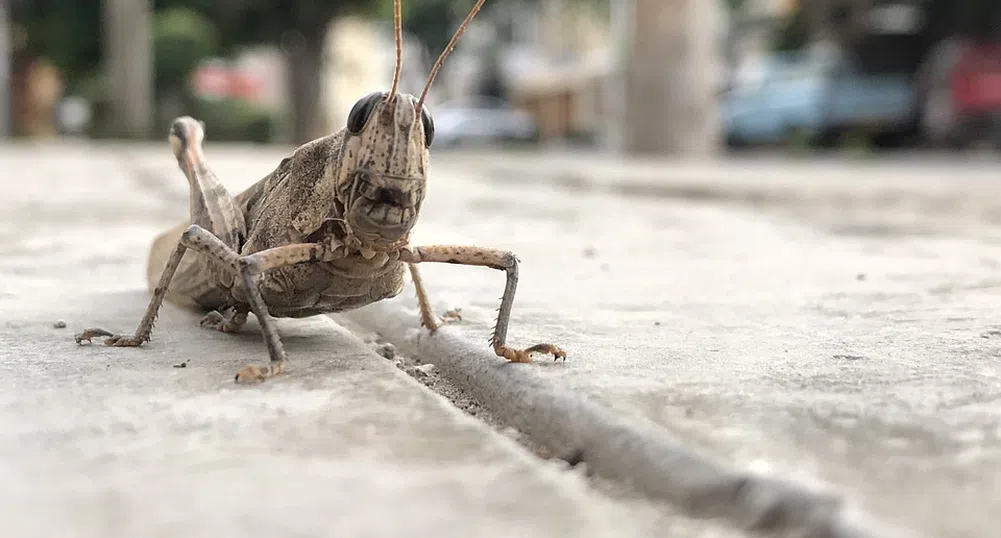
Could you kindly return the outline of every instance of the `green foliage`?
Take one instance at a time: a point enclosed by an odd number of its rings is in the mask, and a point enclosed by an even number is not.
[[[433,54],[437,54],[444,49],[456,28],[473,4],[473,0],[452,1],[448,0],[424,0],[420,2],[410,2],[404,1],[402,5],[403,27],[404,31],[414,36]],[[377,13],[380,20],[393,21],[393,0],[381,0]]]
[[[202,60],[216,54],[218,47],[218,32],[214,24],[202,14],[186,8],[170,8],[155,15],[153,29],[155,73],[155,81],[157,89],[182,87],[187,78]]]
[[[274,113],[257,106],[238,99],[227,99],[217,100],[197,99],[194,104],[193,114],[206,123],[206,137],[214,141],[248,141],[262,143],[270,142],[274,137],[277,122],[277,118]]]
[[[216,21],[226,39],[224,46],[231,47],[246,44],[269,43],[280,44],[294,34],[302,37],[311,46],[324,37],[331,21],[338,16],[354,12],[371,12],[378,8],[378,3],[371,0],[298,0],[293,2],[288,0],[219,0],[215,2],[209,2],[205,12]],[[206,3],[205,0],[185,0],[189,2]]]
[[[67,91],[74,92],[78,82],[98,68],[102,54],[102,0],[35,0],[31,1],[16,1],[11,3],[11,14],[13,21],[23,26],[28,34],[28,49],[30,53],[49,58],[63,74],[68,84]]]
[[[801,49],[807,45],[810,37],[810,30],[806,10],[801,6],[796,9],[793,15],[782,24],[777,30],[773,44],[773,49],[777,51],[793,51]]]

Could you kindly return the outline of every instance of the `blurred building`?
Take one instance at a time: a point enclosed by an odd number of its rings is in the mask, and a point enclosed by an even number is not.
[[[589,5],[563,0],[550,0],[533,9],[524,5],[515,5],[499,15],[504,18],[497,23],[511,30],[507,36],[506,53],[503,65],[510,98],[513,104],[528,111],[535,117],[542,137],[549,140],[572,138],[594,140],[601,136],[606,106],[607,83],[612,74],[612,31],[608,14]]]
[[[12,56],[11,43],[10,20],[8,2],[4,0],[0,2],[0,137],[9,136],[11,131],[11,60]]]
[[[513,3],[497,7],[467,32],[461,51],[457,49],[446,69],[448,75],[447,90],[452,97],[471,94],[483,73],[483,56],[493,50],[497,51],[502,76],[511,105],[531,113],[545,142],[577,142],[608,147],[619,147],[627,137],[621,128],[624,121],[626,89],[622,86],[632,53],[628,50],[635,41],[634,0],[591,3],[568,0],[548,0],[537,3]],[[707,32],[704,41],[707,45],[691,42],[685,45],[700,53],[688,68],[692,73],[671,75],[678,68],[673,59],[662,55],[644,59],[646,72],[687,80],[700,86],[713,86],[707,93],[712,95],[723,82],[722,65],[713,60],[703,61],[707,48],[710,59],[724,45],[726,12],[723,0],[704,0],[697,2],[686,1],[697,8],[686,20],[699,27],[691,36]],[[677,13],[673,2],[654,2],[647,7],[662,11],[668,18]],[[651,38],[664,40],[664,33],[653,28]],[[652,94],[643,99],[654,104],[659,100]],[[713,106],[710,101],[697,107]],[[682,80],[677,87],[690,84]],[[640,92],[660,91],[651,88]]]
[[[607,12],[588,4],[564,0],[547,0],[539,3],[515,2],[494,7],[486,17],[476,19],[463,36],[462,46],[455,49],[442,71],[443,78],[433,91],[440,101],[458,100],[478,92],[493,62],[498,70],[505,95],[512,106],[529,112],[534,118],[544,139],[552,141],[575,137],[594,139],[602,129],[605,86],[611,74],[612,39]]]
[[[324,78],[327,113],[332,126],[341,126],[345,124],[348,113],[357,100],[371,92],[388,90],[392,83],[395,60],[395,39],[391,23],[358,17],[344,17],[332,23],[332,29],[328,35],[327,52],[328,63]],[[401,75],[400,88],[402,92],[418,94],[424,85],[429,67],[424,60],[422,47],[416,39],[403,34],[403,65]]]

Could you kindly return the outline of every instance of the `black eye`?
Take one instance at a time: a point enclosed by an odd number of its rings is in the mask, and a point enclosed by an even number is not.
[[[380,101],[383,97],[383,92],[373,92],[362,98],[356,102],[350,111],[347,122],[347,129],[352,134],[359,134],[368,120],[376,103]]]
[[[434,122],[431,114],[427,106],[425,104],[421,109],[423,127],[425,134],[425,139],[426,147],[430,147],[433,143],[435,132]]]

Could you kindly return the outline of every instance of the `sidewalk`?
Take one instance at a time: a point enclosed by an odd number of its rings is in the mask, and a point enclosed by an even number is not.
[[[530,376],[616,410],[623,416],[651,421],[718,462],[833,490],[858,512],[918,537],[994,537],[1001,503],[1001,368],[993,332],[1001,321],[1001,245],[991,221],[964,214],[964,207],[999,203],[983,194],[1000,186],[991,165],[928,181],[937,193],[912,192],[912,201],[941,196],[967,204],[920,211],[894,197],[873,197],[866,211],[836,210],[851,206],[851,189],[800,174],[798,191],[791,172],[777,178],[794,196],[821,184],[833,191],[806,207],[693,201],[683,197],[609,196],[610,186],[622,178],[596,172],[602,163],[579,163],[581,183],[566,185],[565,173],[545,158],[486,160],[477,168],[465,157],[438,159],[415,242],[478,244],[514,250],[522,262],[509,341],[516,346],[551,340],[569,351],[567,363],[538,362]],[[464,322],[449,330],[485,352],[463,364],[491,364],[486,344],[504,277],[490,270],[444,265],[422,268],[437,309],[463,307]],[[433,339],[407,342],[391,312],[413,307],[412,293],[374,309],[352,315],[426,353],[425,361],[451,360]],[[830,176],[853,177],[863,195],[890,186],[903,192],[915,165],[882,165],[869,170],[827,169]],[[705,167],[705,177],[721,192],[737,190],[748,181],[732,180],[726,167]],[[649,190],[677,183],[676,168],[664,168],[660,178],[646,169]],[[619,164],[604,164],[637,182],[641,174]],[[812,167],[794,166],[802,174]]]
[[[71,335],[90,325],[131,333],[146,304],[143,263],[153,234],[185,215],[184,183],[164,143],[159,153],[141,150],[142,166],[130,170],[116,149],[69,146],[28,150],[11,146],[0,149],[6,188],[0,206],[0,318],[4,324],[0,382],[0,497],[6,537],[65,536],[107,538],[117,536],[266,537],[303,536],[498,536],[683,536],[728,538],[742,536],[710,522],[689,520],[648,503],[613,499],[593,489],[579,474],[533,458],[513,441],[461,413],[324,317],[279,324],[292,362],[291,374],[264,385],[240,388],[232,383],[232,373],[249,361],[267,360],[253,318],[243,335],[226,335],[197,328],[198,315],[164,306],[150,344],[140,350],[76,345]],[[258,178],[271,155],[265,151],[219,163],[220,174],[247,170]]]
[[[1001,324],[1001,246],[991,213],[995,168],[977,164],[946,179],[914,165],[863,167],[769,165],[769,173],[733,177],[735,166],[701,167],[701,181],[668,169],[585,160],[573,163],[503,155],[489,159],[459,154],[433,158],[428,197],[413,242],[478,244],[514,250],[523,264],[508,341],[515,346],[550,340],[570,351],[567,362],[504,366],[485,345],[504,277],[492,269],[429,265],[421,268],[437,311],[461,306],[464,320],[435,338],[414,343],[413,292],[347,317],[394,337],[400,349],[434,350],[434,342],[459,345],[447,351],[501,380],[524,379],[518,399],[479,402],[529,421],[539,416],[572,426],[581,418],[530,405],[546,385],[601,404],[624,420],[651,423],[689,449],[722,465],[834,491],[854,513],[930,538],[993,537],[1001,501],[1001,369],[994,332]],[[197,317],[165,309],[151,346],[143,350],[77,349],[70,335],[85,324],[131,331],[145,303],[142,266],[149,237],[186,214],[186,185],[164,148],[62,148],[34,160],[6,148],[0,153],[10,169],[26,171],[5,203],[0,311],[8,327],[1,418],[9,424],[4,472],[8,489],[31,477],[38,490],[6,489],[12,525],[89,525],[93,535],[125,534],[132,524],[106,515],[135,513],[166,533],[173,521],[197,521],[206,535],[306,533],[333,525],[371,524],[371,506],[390,531],[466,535],[471,527],[528,536],[617,535],[729,536],[738,534],[593,492],[577,477],[527,458],[512,442],[469,419],[321,320],[283,325],[282,331],[311,331],[325,342],[285,337],[297,371],[314,374],[244,391],[229,384],[232,369],[266,353],[253,331],[237,337],[198,330]],[[218,148],[209,144],[209,161],[234,192],[262,176],[285,154],[283,149]],[[67,521],[17,517],[65,501]],[[677,196],[671,185],[706,182],[718,196]],[[280,501],[288,517],[265,518]],[[194,355],[187,369],[167,368]],[[756,197],[728,196],[744,187]],[[86,494],[110,490],[99,502]],[[117,366],[125,379],[107,379]],[[61,317],[70,327],[50,328]],[[348,514],[331,524],[332,512]]]

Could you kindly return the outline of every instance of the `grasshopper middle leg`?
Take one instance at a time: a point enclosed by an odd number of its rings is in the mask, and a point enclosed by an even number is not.
[[[539,352],[551,354],[556,359],[561,358],[565,360],[567,354],[556,345],[547,343],[537,344],[524,349],[516,349],[506,345],[506,337],[518,281],[518,261],[514,254],[506,251],[470,246],[434,245],[414,248],[401,252],[401,259],[411,264],[411,272],[416,286],[423,325],[433,332],[437,327],[421,280],[417,274],[414,264],[432,262],[480,266],[506,271],[506,283],[498,312],[498,316],[490,342],[496,354],[512,362],[531,362],[530,353]]]
[[[436,320],[432,312],[432,308],[417,265],[411,263],[407,264],[413,282],[415,287],[417,300],[418,302],[422,326],[433,332],[438,329],[441,325],[461,320],[461,316],[457,310],[447,312]]]

